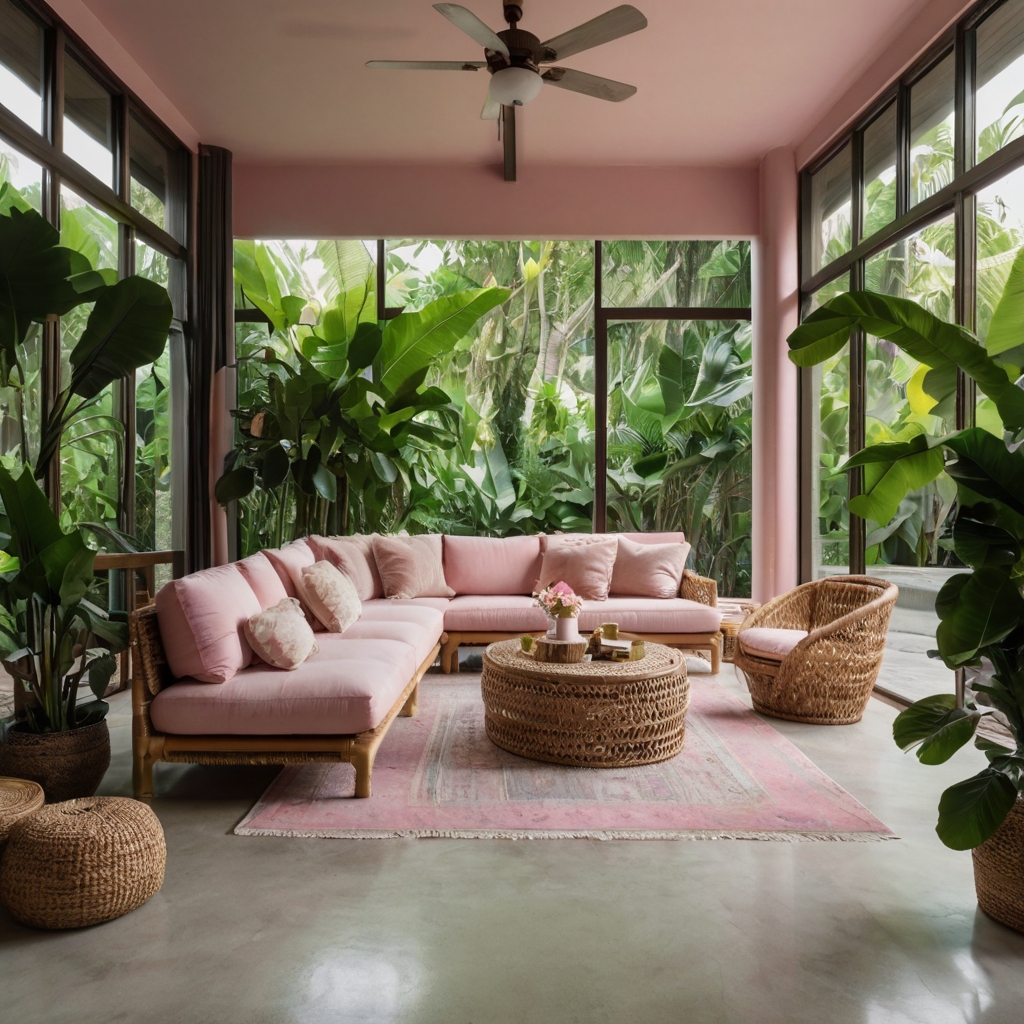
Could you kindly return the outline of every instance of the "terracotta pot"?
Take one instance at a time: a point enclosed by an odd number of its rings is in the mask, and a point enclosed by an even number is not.
[[[977,897],[981,909],[995,920],[1020,932],[1024,932],[1024,798],[1019,798],[1004,822],[992,837],[972,851]]]
[[[46,733],[32,733],[19,726],[12,727],[0,749],[0,775],[35,781],[43,787],[47,802],[51,803],[94,795],[99,786],[110,763],[110,739],[106,720],[92,725],[64,732]]]

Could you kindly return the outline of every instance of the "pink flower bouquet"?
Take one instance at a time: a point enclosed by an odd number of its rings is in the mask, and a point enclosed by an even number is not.
[[[563,580],[547,587],[533,595],[537,604],[547,612],[552,618],[576,618],[583,606],[583,601]]]

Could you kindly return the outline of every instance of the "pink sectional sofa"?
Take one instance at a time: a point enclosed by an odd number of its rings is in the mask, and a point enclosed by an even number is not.
[[[444,578],[455,596],[385,599],[376,566],[365,577],[373,580],[373,594],[363,598],[361,617],[342,633],[317,632],[319,650],[292,672],[276,669],[259,660],[245,640],[244,625],[250,616],[291,596],[302,600],[301,569],[334,555],[328,539],[310,538],[173,581],[159,592],[155,606],[133,613],[133,778],[136,797],[152,796],[152,768],[157,761],[231,764],[348,761],[356,768],[356,796],[369,796],[374,753],[396,716],[415,714],[419,681],[440,654],[443,672],[458,671],[458,648],[546,630],[547,620],[530,595],[537,585],[542,556],[539,536],[510,538],[445,537]],[[626,634],[710,652],[714,671],[718,669],[721,634],[714,582],[686,572],[678,596],[664,599],[613,594],[605,601],[585,601],[579,628],[587,630],[614,620]],[[681,534],[628,535],[644,542],[684,542]]]

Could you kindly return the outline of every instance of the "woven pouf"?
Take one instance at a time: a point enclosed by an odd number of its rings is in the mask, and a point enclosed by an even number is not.
[[[162,887],[167,851],[162,828],[154,812],[144,803],[120,797],[90,797],[50,805],[13,825],[0,868],[0,900],[17,921],[37,928],[58,929],[83,927],[111,920],[139,907]]]
[[[993,836],[972,851],[977,898],[982,910],[997,921],[1020,932],[1024,932],[1024,798],[1019,798],[1006,819]]]
[[[38,784],[29,780],[0,777],[0,845],[5,842],[12,827],[18,820],[35,812],[44,806],[45,799],[43,788]]]

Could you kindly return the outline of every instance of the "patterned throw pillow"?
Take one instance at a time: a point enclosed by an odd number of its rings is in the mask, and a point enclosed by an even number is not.
[[[346,575],[328,561],[322,560],[301,569],[303,594],[306,604],[329,632],[341,633],[361,617],[362,607],[355,585]]]
[[[319,647],[297,598],[287,597],[274,606],[251,616],[244,624],[245,635],[250,645],[261,660],[274,667],[294,672],[311,654],[318,652]]]

